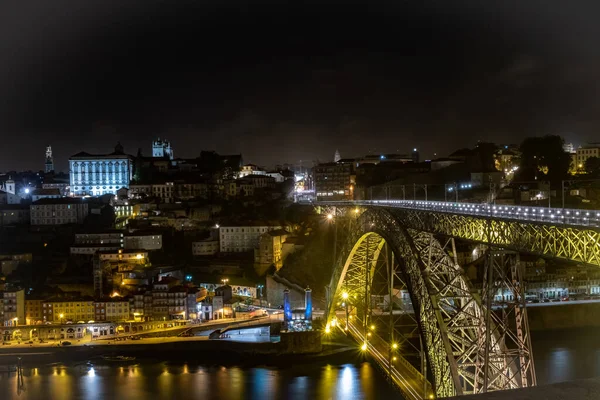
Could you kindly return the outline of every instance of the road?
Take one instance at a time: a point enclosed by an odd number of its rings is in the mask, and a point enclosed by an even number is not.
[[[390,373],[389,345],[376,336],[371,336],[368,341],[367,350],[372,357],[377,361],[390,376],[396,385],[402,392],[406,399],[413,400],[421,400],[429,398],[433,393],[432,388],[429,382],[424,382],[421,373],[416,369],[403,357],[397,352],[393,353],[392,368]],[[360,344],[365,342],[362,327],[358,327],[351,322],[348,324],[349,332],[356,341]],[[345,316],[340,316],[336,325],[342,332],[347,333],[344,331],[345,323]],[[426,386],[426,393],[424,397],[424,383]]]

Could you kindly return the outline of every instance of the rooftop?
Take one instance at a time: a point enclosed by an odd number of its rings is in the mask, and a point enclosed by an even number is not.
[[[60,190],[55,188],[49,188],[45,189],[34,189],[31,194],[34,196],[49,195],[60,196]]]
[[[290,235],[290,232],[289,232],[284,229],[277,229],[269,231],[265,234],[267,234],[273,237],[285,235]]]
[[[65,197],[63,198],[44,198],[36,201],[31,204],[36,205],[43,205],[64,204],[78,204],[85,203],[87,204],[84,200],[80,198],[75,198]]]

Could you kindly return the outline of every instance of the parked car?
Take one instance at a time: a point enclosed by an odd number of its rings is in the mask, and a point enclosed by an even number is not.
[[[67,346],[71,345],[71,342],[67,341],[64,341],[60,344],[63,346]]]

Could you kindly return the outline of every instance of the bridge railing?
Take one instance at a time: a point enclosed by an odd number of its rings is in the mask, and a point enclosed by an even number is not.
[[[508,219],[526,222],[539,222],[551,224],[592,227],[600,227],[600,210],[571,209],[508,205],[495,205],[484,203],[449,202],[414,200],[361,200],[357,201],[316,202],[321,205],[358,206],[374,206],[404,208],[447,213],[478,216],[490,218]]]
[[[394,364],[402,366],[393,366],[390,377],[399,388],[406,398],[420,400],[429,397],[423,393],[424,383],[428,394],[432,392],[431,384],[423,379],[425,379],[417,369],[400,354],[396,352],[394,355]],[[387,352],[385,349],[387,345],[377,336],[372,336],[367,341],[367,349],[371,354],[381,365],[385,370],[389,371],[390,366]],[[350,321],[348,324],[348,332],[360,343],[365,342],[365,337],[363,331]],[[340,318],[338,326],[340,330],[345,324],[345,320]]]

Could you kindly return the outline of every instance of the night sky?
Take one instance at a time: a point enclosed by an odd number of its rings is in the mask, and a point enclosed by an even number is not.
[[[363,1],[349,7],[348,1],[285,2],[108,0],[2,0],[0,8],[0,169],[43,169],[45,144],[52,144],[58,169],[67,169],[67,157],[79,151],[106,153],[120,140],[127,152],[135,155],[139,146],[149,156],[152,137],[169,138],[178,157],[196,157],[201,149],[243,154],[245,161],[265,165],[332,160],[336,147],[344,157],[383,152],[408,152],[416,146],[426,158],[447,155],[458,147],[473,146],[479,140],[518,144],[526,135],[559,134],[576,145],[600,139],[600,23],[600,1],[499,1]]]

